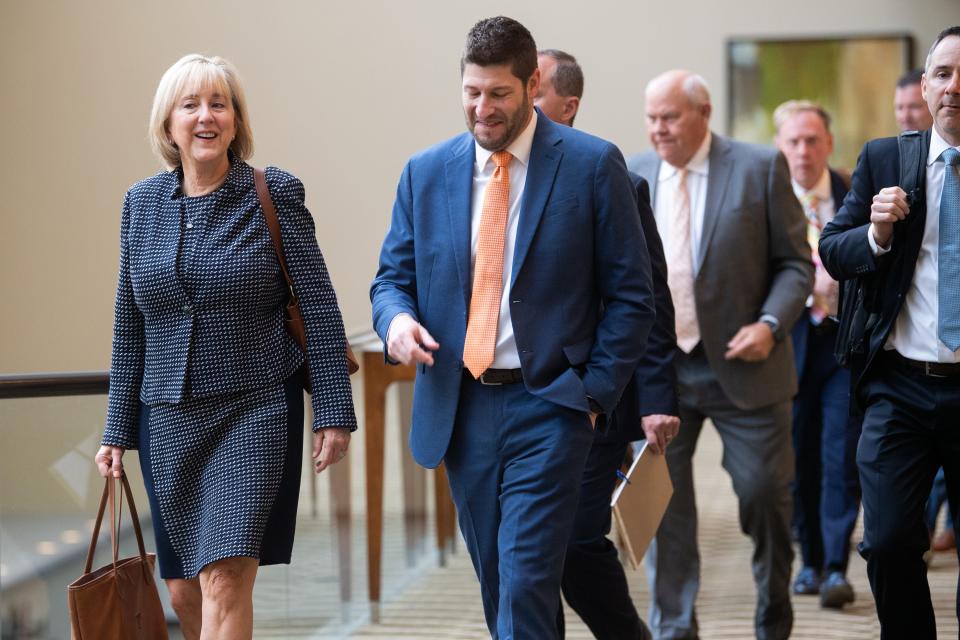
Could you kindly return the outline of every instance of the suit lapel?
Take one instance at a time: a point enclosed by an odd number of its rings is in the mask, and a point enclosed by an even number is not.
[[[515,281],[527,254],[550,194],[563,152],[558,147],[562,141],[560,125],[554,125],[542,113],[538,113],[538,121],[532,144],[519,218],[510,285]]]
[[[647,178],[650,189],[651,199],[651,206],[655,210],[659,185],[659,178],[660,168],[662,160],[652,152],[649,155],[653,157],[641,165],[639,173]]]
[[[711,147],[709,154],[709,165],[703,224],[697,257],[696,273],[699,274],[702,265],[713,234],[724,207],[724,200],[732,169],[731,163],[728,157],[730,150],[729,143],[722,137],[712,133]]]
[[[844,198],[849,190],[849,185],[842,175],[832,169],[828,169],[831,183],[831,194],[834,205],[834,215],[839,211],[843,203]]]
[[[471,220],[473,172],[475,156],[472,136],[466,134],[461,145],[455,147],[452,157],[445,163],[445,182],[448,211],[451,229],[451,241],[454,251],[458,274],[465,302],[468,308],[470,298]]]

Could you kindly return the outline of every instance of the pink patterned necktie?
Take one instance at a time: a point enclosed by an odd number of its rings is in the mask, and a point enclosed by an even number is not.
[[[691,217],[689,193],[686,182],[688,171],[684,168],[678,171],[678,183],[675,193],[672,223],[668,275],[668,285],[672,296],[675,309],[675,324],[678,346],[686,353],[690,353],[700,340],[694,292],[693,258],[691,247]]]
[[[819,208],[822,200],[818,194],[808,191],[800,196],[800,200],[807,218],[807,239],[811,249],[812,259],[817,273],[821,275],[824,270],[818,251],[819,242],[822,226],[819,216]],[[810,312],[812,324],[818,325],[832,313],[828,304],[817,296],[814,296]]]

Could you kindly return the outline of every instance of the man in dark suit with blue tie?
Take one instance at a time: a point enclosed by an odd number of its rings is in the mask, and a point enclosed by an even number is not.
[[[822,607],[839,608],[855,600],[854,591],[846,578],[851,538],[859,512],[859,487],[855,457],[860,431],[860,419],[851,413],[849,405],[850,370],[840,366],[834,354],[838,328],[839,283],[826,272],[819,260],[817,245],[821,228],[833,218],[848,190],[847,181],[827,164],[834,147],[829,114],[818,104],[803,100],[791,100],[780,105],[772,114],[776,131],[775,143],[788,161],[793,189],[807,216],[807,237],[811,247],[815,268],[814,288],[803,313],[792,330],[799,388],[793,403],[793,437],[796,465],[794,489],[794,521],[800,545],[803,567],[793,583],[794,594],[819,595]]]
[[[919,175],[910,194],[901,189],[901,161],[897,138],[874,139],[864,147],[842,208],[820,236],[820,257],[834,279],[860,279],[865,309],[870,319],[865,325],[866,350],[852,358],[853,396],[864,412],[863,430],[857,453],[864,513],[864,539],[859,549],[864,556],[881,626],[881,639],[938,637],[923,555],[930,543],[922,512],[936,472],[942,464],[950,499],[960,498],[960,305],[960,29],[960,25],[941,31],[927,56],[921,89],[934,120],[933,129],[911,135],[922,151],[907,175]]]
[[[415,155],[403,170],[372,293],[374,326],[385,343],[388,360],[418,365],[410,443],[415,460],[427,467],[445,463],[461,527],[480,583],[487,626],[495,638],[556,638],[560,578],[594,426],[615,408],[643,353],[654,315],[649,259],[636,210],[636,194],[620,152],[609,142],[552,123],[532,107],[540,79],[535,42],[529,32],[513,19],[498,17],[480,21],[470,30],[462,59],[462,101],[469,131]]]
[[[616,473],[625,459],[629,443],[646,438],[650,452],[660,455],[679,430],[674,361],[676,346],[673,305],[667,280],[667,265],[650,202],[649,186],[646,179],[633,175],[637,191],[639,217],[651,262],[656,308],[656,321],[650,333],[646,351],[628,388],[604,430],[598,430],[586,464],[572,537],[568,547],[561,586],[565,598],[598,640],[647,640],[653,636],[638,614],[632,601],[623,567],[613,543],[607,538],[611,527],[611,496],[617,480]],[[539,52],[538,63],[541,73],[540,87],[535,103],[544,115],[561,124],[573,126],[583,92],[583,72],[575,58],[566,52],[550,49]],[[562,611],[558,622],[563,625]]]

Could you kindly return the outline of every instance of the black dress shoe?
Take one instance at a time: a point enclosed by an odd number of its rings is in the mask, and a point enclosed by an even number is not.
[[[855,595],[852,587],[843,574],[837,570],[829,574],[820,587],[820,601],[821,607],[828,608],[842,608],[845,604],[852,603],[855,599]]]
[[[793,584],[793,593],[800,595],[814,595],[820,593],[821,581],[820,574],[818,570],[812,567],[804,567],[797,576]]]
[[[641,618],[640,623],[640,634],[637,640],[653,640],[653,635],[651,631],[644,621]]]

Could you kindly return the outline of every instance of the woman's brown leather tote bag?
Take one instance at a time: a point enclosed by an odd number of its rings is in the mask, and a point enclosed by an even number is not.
[[[134,502],[126,475],[122,474],[120,480],[126,495],[139,549],[139,555],[118,560],[119,540],[117,526],[117,492],[115,478],[107,477],[101,499],[83,575],[68,586],[68,601],[73,640],[167,640],[168,636],[165,618],[153,574],[156,556],[145,552],[143,538]],[[110,506],[110,523],[112,563],[91,572],[93,558],[107,502]],[[122,494],[119,501],[122,510]]]

